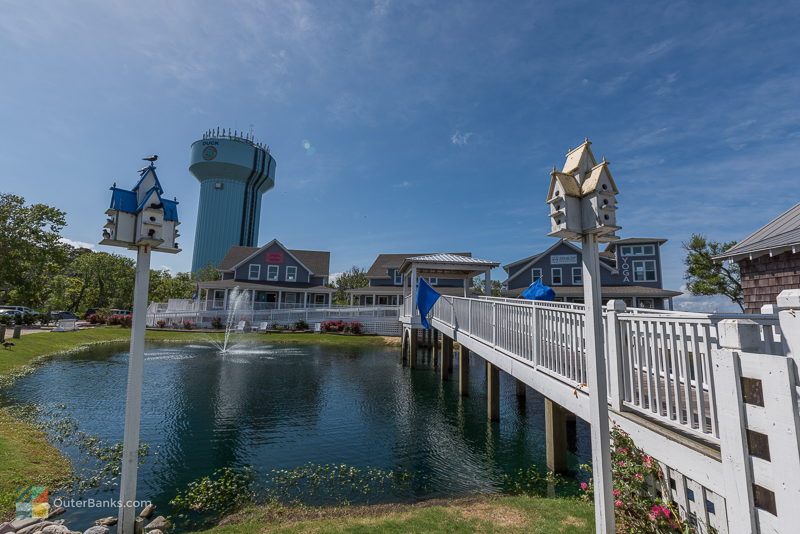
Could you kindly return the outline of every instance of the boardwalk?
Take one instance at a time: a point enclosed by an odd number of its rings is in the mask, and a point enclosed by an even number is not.
[[[797,369],[780,326],[800,334],[800,313],[790,310],[777,314],[734,316],[625,309],[624,303],[611,301],[604,316],[611,421],[630,434],[640,447],[659,460],[666,469],[672,498],[690,520],[722,532],[795,532],[800,520],[800,453],[798,446]],[[587,384],[584,339],[584,307],[580,304],[526,301],[495,298],[466,298],[441,296],[429,315],[431,326],[448,343],[455,342],[486,360],[488,372],[502,370],[543,394],[548,400],[588,421],[591,384]],[[407,297],[401,318],[407,347],[419,323]]]

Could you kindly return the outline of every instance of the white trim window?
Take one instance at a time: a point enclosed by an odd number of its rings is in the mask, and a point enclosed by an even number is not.
[[[394,273],[394,284],[397,285],[402,285],[403,283],[403,276],[399,270],[395,270]]]
[[[551,268],[551,283],[554,285],[563,285],[562,270],[559,266],[558,268]]]
[[[541,268],[532,268],[531,271],[532,282],[542,279],[543,275],[543,272]]]
[[[286,269],[286,281],[296,282],[297,280],[297,267],[295,266],[287,266]]]
[[[272,281],[277,281],[279,276],[279,266],[277,265],[267,265],[267,280]]]
[[[431,277],[427,279],[428,282],[430,286],[438,285],[438,278],[435,277]]]
[[[572,267],[572,281],[573,285],[581,285],[583,284],[582,277],[582,267]]]
[[[655,256],[655,245],[628,245],[620,247],[620,252],[621,256]]]
[[[657,281],[656,264],[655,260],[637,260],[632,262],[634,281],[639,282],[653,282]]]
[[[261,265],[259,264],[250,264],[248,272],[248,280],[256,280],[260,279],[260,275]]]

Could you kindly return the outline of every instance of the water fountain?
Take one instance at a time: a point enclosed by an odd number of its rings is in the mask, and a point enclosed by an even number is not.
[[[230,345],[231,335],[235,333],[237,320],[237,314],[244,306],[245,310],[250,300],[250,296],[249,292],[240,290],[238,285],[229,293],[227,314],[224,325],[225,329],[224,335],[221,342],[217,339],[209,337],[208,342],[214,346],[222,354],[227,353],[233,345]]]

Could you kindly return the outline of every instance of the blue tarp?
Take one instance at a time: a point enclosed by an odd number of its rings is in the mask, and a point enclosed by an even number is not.
[[[544,285],[541,281],[541,279],[538,279],[522,292],[520,296],[525,299],[532,300],[553,301],[555,298],[555,293],[552,288]]]
[[[424,279],[420,279],[419,282],[417,292],[417,307],[420,313],[422,325],[427,329],[431,329],[427,319],[427,315],[430,311],[440,296],[440,294],[431,287]]]

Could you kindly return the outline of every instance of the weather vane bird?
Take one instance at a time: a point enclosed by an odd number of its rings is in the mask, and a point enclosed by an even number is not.
[[[156,161],[158,159],[158,155],[154,155],[156,154],[153,155],[149,157],[142,158],[142,160],[148,161],[152,163]]]

